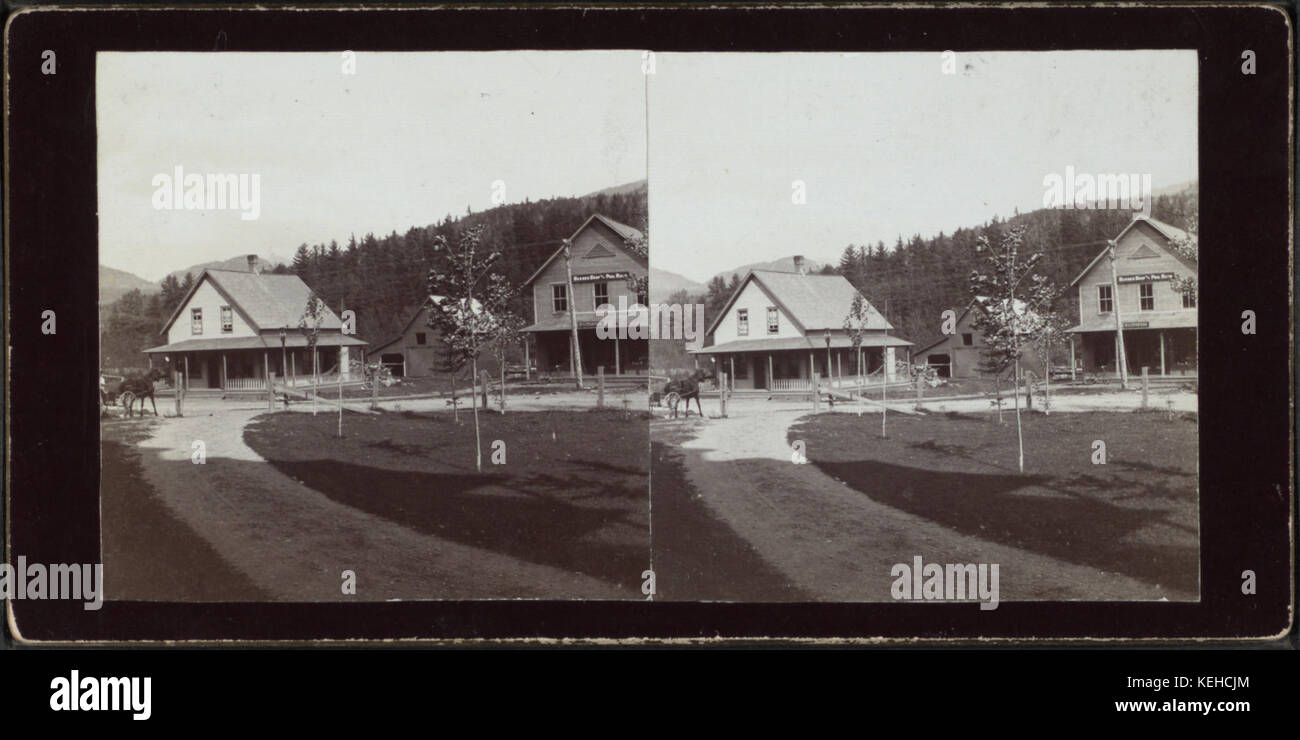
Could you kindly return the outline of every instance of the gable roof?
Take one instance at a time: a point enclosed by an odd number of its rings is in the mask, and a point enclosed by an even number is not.
[[[217,290],[255,331],[278,329],[285,326],[297,328],[312,291],[297,275],[276,275],[205,268],[163,327],[160,333],[165,335],[201,285],[207,280]],[[341,329],[342,323],[329,307],[325,305],[325,315],[320,326],[321,330]]]
[[[1185,231],[1144,215],[1136,214],[1130,222],[1112,241],[1117,243],[1140,222],[1146,223],[1170,243],[1189,238],[1189,234]],[[1074,286],[1093,269],[1100,260],[1107,254],[1109,249],[1109,244],[1071,281],[1070,286]],[[1175,257],[1186,264],[1182,257],[1171,251]]]
[[[987,296],[977,296],[968,303],[966,307],[955,319],[954,326],[960,325],[961,321],[978,305],[982,310],[992,299]],[[1014,299],[1013,309],[1016,314],[1026,317],[1031,321],[1038,320],[1035,312],[1031,311],[1026,303],[1019,299]],[[937,339],[916,349],[917,354],[922,353],[957,336],[957,334],[943,334]],[[1005,304],[1006,298],[1001,302]]]
[[[613,231],[624,240],[636,240],[644,237],[642,232],[630,226],[623,224],[600,214],[593,214],[577,228],[568,239],[570,243],[594,221],[598,221],[606,227]],[[529,287],[535,280],[553,261],[563,253],[564,247],[562,243],[522,285],[522,287]],[[624,244],[620,243],[615,246],[640,263],[648,263],[647,260],[627,249]]]
[[[761,270],[750,270],[739,284],[706,332],[711,335],[751,280],[756,282],[798,326],[804,333],[825,329],[843,329],[845,318],[852,305],[854,297],[860,294],[847,279],[840,275],[817,275]],[[865,328],[869,330],[893,330],[892,326],[864,296],[868,318]]]
[[[423,303],[410,310],[410,317],[405,323],[399,333],[386,343],[378,345],[367,352],[371,354],[382,351],[402,339],[420,317],[425,315],[431,304],[440,304],[447,298],[439,295],[429,295]],[[483,312],[483,307],[479,299],[472,299],[472,309],[474,313],[479,314]]]

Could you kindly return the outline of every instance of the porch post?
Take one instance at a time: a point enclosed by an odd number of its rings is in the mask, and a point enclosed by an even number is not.
[[[731,388],[734,388],[735,370],[734,354],[730,354],[729,357],[730,373],[729,377],[731,385]]]
[[[810,351],[809,358],[810,362],[809,367],[809,375],[810,381],[815,374],[815,353]]]
[[[837,349],[836,353],[837,375],[842,379],[843,378],[842,365],[842,351],[838,350]]]
[[[227,360],[226,353],[222,351],[222,365],[221,386],[223,390],[227,387],[228,372],[227,367]]]
[[[184,366],[185,370],[184,375],[184,388],[188,390],[190,383],[189,377],[189,373],[188,352],[184,356]]]
[[[1076,368],[1075,345],[1075,337],[1071,336],[1069,341],[1070,347],[1070,368],[1071,380],[1073,383],[1076,379]]]
[[[268,351],[264,350],[264,378],[267,395],[268,410],[274,410],[274,400],[271,381],[269,371],[269,355]]]
[[[1161,375],[1162,377],[1166,375],[1165,343],[1165,333],[1162,329],[1159,333],[1160,345],[1160,361]]]
[[[525,352],[525,373],[527,382],[531,380],[530,369],[531,364],[530,361],[530,356],[529,343],[526,335],[523,339],[523,343]]]
[[[768,389],[772,390],[774,383],[773,359],[771,352],[768,355],[768,368],[769,372],[768,379]]]
[[[290,385],[296,388],[296,353],[290,356],[290,367],[291,371],[290,378]]]
[[[620,345],[619,340],[618,333],[617,330],[614,334],[615,350],[615,375],[621,375]]]

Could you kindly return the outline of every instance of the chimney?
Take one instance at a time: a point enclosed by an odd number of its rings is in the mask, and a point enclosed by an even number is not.
[[[249,254],[246,258],[250,273],[259,274],[259,269],[258,258],[256,254]]]
[[[795,255],[793,258],[793,264],[795,269],[798,274],[803,275],[807,275],[807,269],[802,255]]]

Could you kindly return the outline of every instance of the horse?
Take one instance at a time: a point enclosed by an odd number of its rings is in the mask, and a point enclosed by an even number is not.
[[[158,416],[154,394],[154,382],[166,376],[162,370],[152,369],[145,373],[134,373],[126,377],[118,386],[118,395],[129,419],[133,414],[133,406],[136,399],[140,400],[141,413],[143,416],[143,402],[147,397],[151,402],[155,415]]]
[[[691,400],[695,400],[700,417],[704,417],[699,397],[700,390],[699,382],[712,376],[707,370],[695,370],[686,377],[669,380],[665,385],[661,393],[672,412],[671,418],[677,418],[677,401],[686,400],[685,416],[689,418],[689,404]]]

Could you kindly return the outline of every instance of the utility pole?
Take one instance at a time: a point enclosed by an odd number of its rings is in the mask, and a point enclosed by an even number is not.
[[[1109,248],[1109,259],[1112,281],[1112,297],[1113,311],[1115,318],[1117,343],[1118,359],[1122,388],[1128,390],[1128,380],[1126,354],[1122,328],[1122,321],[1120,305],[1120,299],[1115,261],[1115,249],[1116,245],[1114,240],[1108,240]]]
[[[577,319],[576,314],[577,303],[574,289],[573,276],[571,266],[571,242],[568,238],[563,241],[566,272],[567,309],[570,316],[572,344],[571,359],[578,389],[584,389],[582,371]]]

